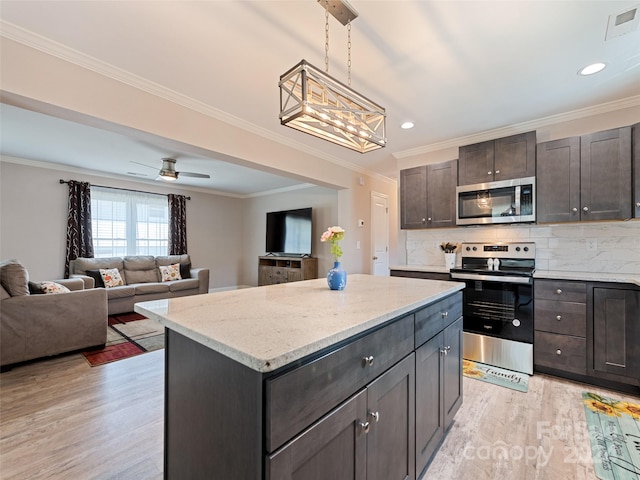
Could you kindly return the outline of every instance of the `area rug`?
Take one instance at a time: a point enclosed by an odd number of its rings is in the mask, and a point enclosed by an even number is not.
[[[84,351],[82,354],[91,366],[97,366],[138,355],[151,351],[164,348],[164,327],[157,322],[134,312],[130,313],[108,316],[107,342],[104,348]]]
[[[464,376],[522,392],[527,392],[529,376],[521,373],[464,359],[463,362],[463,372]]]
[[[640,404],[629,403],[587,392],[583,392],[582,399],[584,405],[595,472],[597,477],[603,480],[640,480]]]

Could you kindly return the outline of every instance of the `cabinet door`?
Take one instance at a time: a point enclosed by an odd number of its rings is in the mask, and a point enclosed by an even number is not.
[[[271,456],[266,459],[266,480],[363,480],[367,479],[366,466],[366,434],[362,424],[367,421],[367,391],[363,390],[319,421]]]
[[[633,210],[635,218],[640,218],[640,122],[632,127],[632,148],[634,185],[633,188]]]
[[[495,140],[495,144],[494,177],[496,181],[536,176],[536,131],[525,133],[502,138]]]
[[[439,227],[448,227],[455,226],[456,222],[455,200],[458,170],[458,163],[457,160],[436,164],[427,165],[426,188],[427,222],[426,227],[430,228]]]
[[[631,126],[599,132],[581,137],[581,220],[601,220],[626,219],[631,218]]]
[[[419,475],[428,463],[444,436],[444,427],[442,389],[442,373],[441,362],[444,334],[440,333],[416,350],[416,450],[416,473]]]
[[[367,480],[415,480],[415,355],[411,354],[373,382],[367,388],[370,430],[367,436]]]
[[[580,137],[574,137],[537,144],[537,222],[568,222],[580,220]]]
[[[595,287],[593,291],[593,369],[595,373],[601,372],[618,375],[632,379],[632,383],[638,384],[640,380],[640,291]]]
[[[426,186],[427,166],[422,166],[403,170],[400,173],[401,213],[401,228],[406,229],[410,229],[425,228],[427,215]]]
[[[444,348],[446,353],[443,358],[443,373],[442,377],[443,385],[443,411],[444,419],[443,423],[445,431],[451,424],[455,415],[462,404],[463,393],[462,388],[462,342],[463,336],[462,331],[463,319],[461,317],[443,331],[444,338]]]
[[[466,185],[489,182],[494,180],[494,141],[492,140],[476,144],[464,146],[459,148],[458,185]]]

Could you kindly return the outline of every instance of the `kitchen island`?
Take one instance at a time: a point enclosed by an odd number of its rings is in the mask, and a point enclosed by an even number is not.
[[[165,401],[165,478],[217,478],[232,479],[323,478],[412,479],[419,475],[435,452],[462,401],[461,350],[462,283],[351,274],[345,291],[331,291],[322,279],[135,304],[136,311],[161,322],[166,328]]]

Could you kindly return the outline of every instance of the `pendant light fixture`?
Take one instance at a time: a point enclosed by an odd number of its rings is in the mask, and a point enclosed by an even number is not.
[[[318,0],[325,7],[325,71],[323,72],[309,63],[304,59],[281,76],[279,81],[280,95],[280,112],[279,117],[282,124],[356,151],[364,153],[384,147],[386,143],[386,110],[350,88],[351,80],[351,21],[357,17],[357,12],[344,0]],[[348,29],[348,86],[328,75],[329,23],[329,12]]]

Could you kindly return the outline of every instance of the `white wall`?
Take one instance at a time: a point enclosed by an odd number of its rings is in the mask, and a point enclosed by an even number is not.
[[[39,280],[63,278],[66,241],[66,222],[68,203],[68,187],[59,183],[59,179],[86,181],[98,185],[135,189],[158,193],[180,193],[191,197],[187,204],[187,235],[188,249],[194,267],[210,267],[210,288],[239,285],[243,283],[241,264],[243,256],[243,245],[237,240],[243,238],[243,222],[244,200],[168,187],[158,184],[144,184],[117,179],[101,177],[76,171],[67,171],[19,163],[14,159],[0,161],[0,259],[18,258],[25,264],[32,279]]]

